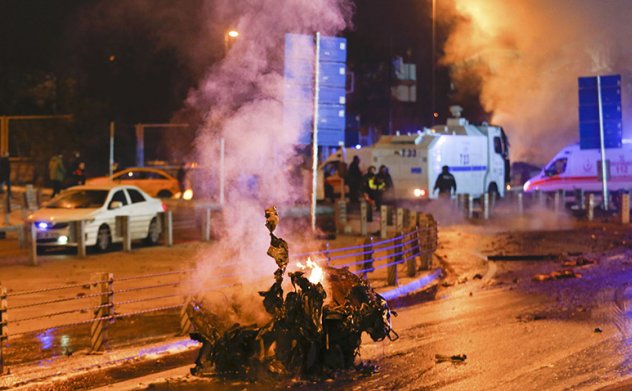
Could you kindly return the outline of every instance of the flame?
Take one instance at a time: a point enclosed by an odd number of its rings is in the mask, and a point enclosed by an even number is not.
[[[301,262],[297,262],[297,267],[302,270],[309,269],[311,270],[309,277],[308,275],[308,279],[312,284],[323,283],[324,272],[322,268],[315,262],[312,261],[311,258],[308,258],[304,266]]]

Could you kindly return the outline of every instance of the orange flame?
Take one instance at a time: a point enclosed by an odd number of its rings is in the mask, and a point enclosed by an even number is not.
[[[315,262],[314,262],[308,257],[305,265],[300,262],[297,262],[297,267],[302,270],[310,269],[310,276],[309,274],[308,279],[312,284],[323,283],[324,272],[322,268]]]

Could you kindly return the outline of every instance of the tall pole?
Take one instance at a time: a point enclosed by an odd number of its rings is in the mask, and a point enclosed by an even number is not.
[[[599,130],[600,140],[601,166],[602,183],[603,203],[603,209],[607,211],[608,209],[608,203],[607,174],[607,164],[605,150],[605,145],[603,123],[603,109],[602,105],[601,84],[601,76],[597,76],[598,107],[599,111]]]
[[[319,99],[319,62],[320,40],[320,34],[318,31],[316,35],[315,62],[314,67],[315,71],[314,76],[314,96],[313,119],[312,150],[312,189],[310,215],[311,217],[311,228],[314,233],[316,230],[316,214],[317,182],[318,158],[318,127],[319,113],[318,109]]]
[[[114,121],[111,121],[109,127],[109,175],[111,178],[113,174],[114,156],[114,143],[115,125]]]
[[[431,104],[432,108],[432,123],[434,126],[436,118],[435,116],[436,110],[436,79],[435,75],[436,71],[436,0],[432,0],[432,63],[432,78],[431,76],[432,102]]]

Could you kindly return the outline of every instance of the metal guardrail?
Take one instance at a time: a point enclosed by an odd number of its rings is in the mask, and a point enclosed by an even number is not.
[[[505,204],[513,207],[516,214],[523,215],[530,209],[547,209],[560,214],[570,205],[575,211],[576,216],[584,218],[589,221],[594,221],[596,202],[596,196],[600,196],[599,192],[586,192],[580,188],[573,191],[545,191],[537,190],[527,193],[520,191],[509,191],[505,193]],[[484,219],[489,219],[493,212],[497,200],[494,193],[486,193],[477,198],[469,194],[458,194],[453,200],[455,209],[461,210],[466,218],[473,219],[475,214]],[[617,220],[622,224],[630,224],[630,192],[620,191],[611,194],[617,214]]]
[[[195,269],[189,269],[115,278],[114,273],[98,273],[93,275],[89,281],[31,290],[11,291],[0,285],[0,375],[6,367],[3,354],[7,351],[6,342],[11,338],[32,336],[53,329],[90,325],[90,351],[95,352],[104,350],[108,343],[108,334],[111,323],[118,319],[169,310],[179,310],[180,333],[185,334],[191,330],[185,310],[190,299],[178,289],[182,283]],[[369,274],[381,269],[387,269],[386,279],[389,285],[397,285],[397,266],[405,265],[407,275],[413,277],[418,269],[429,269],[431,256],[437,247],[436,223],[430,215],[419,213],[411,220],[415,225],[402,230],[396,236],[377,241],[368,237],[362,244],[341,248],[332,249],[328,246],[323,250],[294,254],[291,259],[303,259],[309,255],[316,262],[333,267],[343,267],[354,268],[353,272],[367,278]],[[213,290],[236,285],[221,280],[231,273],[217,275],[219,286],[214,286]],[[55,320],[45,327],[40,327],[36,324],[44,319]],[[21,327],[16,333],[10,333],[11,327]],[[141,305],[161,300],[160,305]],[[141,307],[124,310],[129,305],[140,305]],[[151,279],[161,279],[152,283],[147,283]],[[157,294],[151,292],[157,289],[162,290]],[[172,276],[174,280],[162,281]]]

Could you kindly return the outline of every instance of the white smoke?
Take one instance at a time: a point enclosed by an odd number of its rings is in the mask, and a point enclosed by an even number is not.
[[[283,76],[284,38],[286,33],[334,35],[346,27],[351,13],[351,8],[347,0],[286,0],[232,1],[224,0],[216,3],[216,14],[234,16],[232,27],[239,32],[239,37],[230,43],[224,60],[211,69],[198,88],[189,95],[188,104],[199,110],[208,112],[204,127],[200,129],[196,147],[198,160],[202,166],[217,170],[220,138],[225,139],[226,161],[226,202],[224,206],[221,245],[225,251],[199,255],[201,260],[197,277],[198,283],[213,278],[213,269],[222,262],[231,263],[244,279],[252,279],[262,275],[270,276],[276,267],[273,261],[265,255],[269,240],[264,223],[264,208],[275,204],[283,215],[283,208],[301,201],[308,202],[300,179],[295,177],[295,168],[301,161],[296,158],[295,147],[300,135],[298,126],[283,126]],[[287,222],[282,221],[276,233],[282,236],[288,233]],[[293,118],[297,122],[306,118]]]
[[[444,49],[443,63],[451,66],[453,79],[457,89],[480,88],[480,99],[485,109],[493,113],[493,122],[506,127],[512,144],[512,159],[529,161],[540,164],[547,162],[562,146],[578,140],[577,77],[604,74],[622,74],[622,81],[624,137],[632,137],[632,125],[626,126],[626,120],[632,120],[626,108],[632,97],[632,48],[625,42],[632,31],[632,8],[627,0],[595,1],[591,0],[452,0],[438,2],[437,16],[450,28],[450,34]]]

